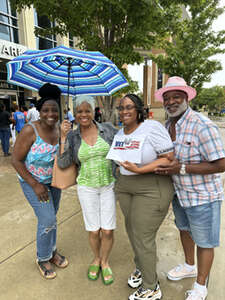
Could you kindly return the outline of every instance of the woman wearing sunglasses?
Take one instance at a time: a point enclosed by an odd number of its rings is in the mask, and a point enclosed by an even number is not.
[[[115,186],[116,197],[119,201],[121,209],[125,218],[125,224],[127,233],[134,252],[135,269],[128,279],[128,283],[131,288],[140,288],[129,297],[130,300],[157,299],[161,299],[162,294],[159,285],[156,269],[156,244],[155,240],[157,232],[167,213],[170,202],[172,200],[174,191],[170,177],[155,174],[154,171],[157,166],[167,163],[173,159],[173,144],[166,129],[159,122],[152,120],[144,120],[144,108],[141,100],[137,95],[129,94],[121,99],[119,106],[119,117],[123,124],[123,128],[115,135],[108,157],[113,157],[120,161],[120,173]]]

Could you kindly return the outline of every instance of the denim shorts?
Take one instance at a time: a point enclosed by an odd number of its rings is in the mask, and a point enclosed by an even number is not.
[[[178,229],[181,230],[188,231],[196,245],[202,248],[213,248],[219,246],[220,232],[221,207],[222,201],[217,201],[197,206],[187,207],[181,207],[178,200],[177,196],[174,196],[173,203],[173,208],[175,216],[175,223]]]

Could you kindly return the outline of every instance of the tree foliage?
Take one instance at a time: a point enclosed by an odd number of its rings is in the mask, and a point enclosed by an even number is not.
[[[54,33],[65,35],[69,32],[73,36],[78,37],[78,41],[77,46],[82,49],[100,51],[108,57],[121,69],[126,64],[140,63],[143,59],[142,55],[136,50],[137,48],[150,49],[155,44],[157,36],[164,37],[167,33],[172,22],[179,10],[173,3],[169,7],[166,3],[165,10],[160,7],[160,1],[142,0],[11,0],[11,3],[18,9],[29,7],[33,5],[39,15],[47,16],[51,20],[56,22],[55,28],[36,29],[36,33],[43,35]]]
[[[159,48],[165,50],[166,55],[149,55],[167,75],[172,76],[176,75],[183,77],[188,83],[200,91],[204,82],[209,82],[213,73],[222,69],[221,63],[217,60],[212,58],[214,55],[225,52],[222,46],[225,44],[225,30],[214,32],[212,29],[212,24],[225,9],[219,7],[219,0],[202,0],[200,1],[193,1],[192,5],[189,8],[189,18],[184,19],[177,22],[170,33],[171,38],[173,39],[160,41]]]
[[[36,34],[44,36],[51,34],[56,34],[65,35],[69,33],[73,36],[77,37],[77,47],[84,50],[90,50],[100,51],[114,62],[121,70],[129,81],[130,86],[121,92],[125,92],[129,90],[134,92],[138,85],[130,79],[126,70],[126,65],[143,62],[143,56],[136,49],[151,49],[156,43],[158,37],[162,38],[167,36],[169,28],[176,16],[179,17],[179,10],[176,4],[181,1],[174,0],[175,6],[171,0],[170,5],[165,1],[139,0],[11,0],[12,5],[19,10],[33,6],[40,16],[46,16],[57,25],[53,28],[36,28]],[[109,101],[106,99],[105,107],[110,116],[115,107],[115,101]]]
[[[199,94],[197,95],[195,99],[191,101],[191,105],[196,107],[200,109],[203,108],[209,111],[209,112],[218,113],[222,110],[221,109],[225,108],[225,87],[219,86],[214,86],[216,87],[208,88],[203,88]]]
[[[184,76],[189,81],[194,78],[193,73],[207,75],[205,70],[208,68],[211,73],[220,67],[219,63],[215,63],[205,62],[205,57],[216,53],[212,47],[205,50],[209,39],[214,46],[216,42],[216,36],[206,37],[209,33],[204,16],[208,18],[210,23],[215,13],[212,3],[219,1],[191,0],[82,0],[11,0],[12,5],[19,10],[33,6],[40,16],[47,16],[51,21],[55,21],[55,27],[51,28],[36,28],[36,34],[44,36],[51,34],[56,34],[65,35],[69,33],[73,36],[77,37],[77,47],[84,50],[93,50],[102,52],[118,66],[128,79],[130,86],[125,90],[134,91],[137,86],[128,76],[126,69],[126,65],[135,63],[140,64],[143,60],[143,56],[138,49],[149,50],[156,45],[166,49],[168,56],[167,60],[163,60],[161,56],[155,59],[165,72]],[[180,10],[180,4],[189,5],[191,8],[193,23],[189,21],[180,22],[181,11]],[[114,109],[115,101],[110,101],[106,100],[105,106],[110,115]],[[196,55],[194,53],[200,53],[203,49],[206,53],[203,57],[204,63],[199,61],[195,62]],[[200,48],[201,44],[194,31],[201,33],[206,45],[204,48]],[[177,45],[177,48],[167,41],[171,33]],[[187,59],[184,54],[193,54],[193,57]],[[186,60],[188,61],[189,71],[185,71]],[[206,12],[207,7],[206,2],[210,2],[211,5]],[[218,36],[218,46],[223,36]],[[197,64],[204,70],[196,69]],[[201,31],[197,26],[199,20]],[[210,79],[208,74],[205,78],[205,80]],[[196,46],[199,50],[194,50]]]

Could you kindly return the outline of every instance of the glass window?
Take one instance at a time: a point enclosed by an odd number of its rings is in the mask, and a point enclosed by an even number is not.
[[[158,72],[157,83],[157,89],[158,89],[162,88],[163,82],[163,74],[162,69],[158,68]]]
[[[0,14],[0,23],[5,23],[9,24],[9,18],[7,16]]]
[[[14,19],[13,17],[12,21],[12,25],[16,27],[17,27],[17,19]]]
[[[19,43],[18,32],[18,26],[17,21],[16,12],[11,10],[10,1],[8,0],[0,0],[0,38],[2,39],[16,43]]]
[[[17,18],[17,16],[16,9],[15,11],[12,7],[11,9],[11,15],[16,18]]]
[[[10,41],[10,32],[9,27],[4,25],[0,24],[0,38],[4,40]]]
[[[48,35],[45,37],[37,36],[36,39],[36,43],[37,49],[43,50],[46,49],[52,48],[57,46],[56,36],[54,35]],[[45,16],[39,16],[36,11],[37,10],[34,10],[34,14],[35,26],[41,28],[50,28],[54,26],[54,22],[52,22]]]
[[[52,48],[57,46],[56,42],[43,38],[39,37],[37,39],[37,45],[38,49],[42,50]]]
[[[18,30],[14,28],[12,28],[13,37],[14,43],[19,43],[19,41]]]
[[[47,16],[39,16],[38,14],[38,22],[37,26],[41,27],[42,28],[51,28],[51,23],[49,19],[48,20]]]
[[[35,9],[34,10],[34,20],[35,26],[39,26],[38,25],[37,13]]]
[[[0,3],[0,11],[5,13],[8,14],[8,1],[6,0],[1,0]]]

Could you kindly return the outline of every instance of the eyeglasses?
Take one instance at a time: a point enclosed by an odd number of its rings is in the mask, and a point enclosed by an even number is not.
[[[137,107],[134,105],[128,105],[126,106],[119,106],[117,109],[121,112],[125,110],[130,111],[135,108]]]

